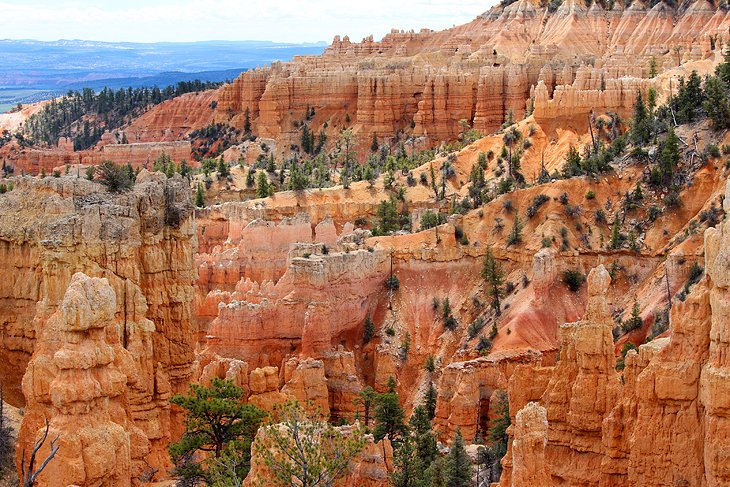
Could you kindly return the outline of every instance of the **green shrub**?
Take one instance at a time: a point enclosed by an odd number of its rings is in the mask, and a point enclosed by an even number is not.
[[[574,269],[570,269],[563,272],[563,281],[570,291],[575,293],[581,288],[585,279],[584,275],[579,271]]]

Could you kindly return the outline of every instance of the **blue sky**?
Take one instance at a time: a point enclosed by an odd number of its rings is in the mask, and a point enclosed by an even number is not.
[[[473,0],[198,0],[127,0],[105,1],[75,0],[0,0],[0,38],[49,40],[74,39],[141,42],[219,40],[266,40],[286,42],[330,41],[334,35],[350,35],[351,39],[358,40],[371,34],[378,40],[393,27],[418,30],[423,27],[441,29],[470,21],[496,3],[496,0],[479,1]]]

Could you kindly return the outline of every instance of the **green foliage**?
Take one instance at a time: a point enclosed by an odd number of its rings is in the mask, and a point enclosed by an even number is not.
[[[69,136],[73,139],[74,150],[82,150],[90,148],[98,142],[105,130],[112,131],[138,116],[152,106],[185,93],[202,91],[220,86],[222,83],[203,82],[197,81],[183,82],[162,89],[156,88],[121,88],[115,91],[106,87],[98,93],[86,87],[81,91],[72,91],[59,99],[54,98],[37,113],[31,116],[24,124],[23,132],[31,143],[52,146],[57,145],[59,137]]]
[[[634,303],[632,307],[632,312],[630,317],[622,324],[622,328],[625,333],[635,330],[640,329],[643,325],[643,321],[640,315],[640,308],[638,300],[637,301],[635,297]]]
[[[405,414],[400,404],[399,397],[395,388],[395,380],[390,376],[388,383],[388,391],[378,395],[375,407],[375,425],[373,430],[373,434],[376,441],[379,441],[387,436],[391,442],[398,445],[401,437],[406,433],[407,429],[405,422]]]
[[[203,186],[201,183],[198,183],[195,194],[195,205],[200,208],[204,207],[205,205],[205,196]]]
[[[445,223],[446,217],[442,214],[438,212],[434,212],[430,210],[426,210],[421,217],[420,224],[422,230],[429,229]]]
[[[375,335],[376,330],[373,322],[369,314],[364,323],[363,340],[365,344],[369,343]]]
[[[635,102],[630,136],[633,143],[638,147],[642,147],[648,143],[650,139],[650,115],[644,102],[642,93],[640,91]]]
[[[569,269],[563,272],[563,281],[571,292],[577,292],[582,286],[585,280],[585,276],[579,271],[574,269]]]
[[[385,286],[387,290],[394,291],[398,289],[399,289],[400,284],[399,280],[395,275],[391,274],[386,280],[385,282]]]
[[[109,191],[118,193],[131,189],[133,182],[126,167],[121,165],[118,165],[111,161],[104,161],[96,168],[96,179],[104,185]]]
[[[256,194],[257,198],[265,198],[270,196],[274,193],[274,189],[267,176],[265,172],[259,172],[257,179],[257,185]]]
[[[410,221],[408,213],[405,211],[399,213],[398,208],[398,203],[397,199],[391,196],[390,199],[382,201],[377,207],[376,212],[377,224],[374,226],[372,231],[375,236],[392,234],[394,232],[408,227]]]
[[[219,459],[224,455],[233,456],[239,459],[235,466],[235,475],[245,478],[250,466],[250,447],[258,429],[266,415],[264,411],[251,404],[243,404],[244,390],[229,381],[213,378],[210,388],[191,383],[191,395],[174,395],[169,401],[185,410],[185,433],[180,440],[169,447],[171,458],[176,466],[175,474],[188,479],[202,479],[211,485],[214,480],[210,474],[211,458]],[[211,454],[202,457],[196,452],[202,452]]]
[[[460,429],[457,429],[456,434],[445,460],[445,478],[447,487],[470,487],[472,480],[472,465],[471,460],[466,451],[464,441],[461,434]]]
[[[649,66],[649,79],[654,78],[657,76],[658,70],[658,64],[657,60],[655,56],[650,57]]]
[[[295,485],[303,487],[330,486],[347,473],[351,461],[361,452],[365,445],[364,431],[357,429],[346,435],[328,423],[322,416],[320,411],[309,411],[296,402],[289,402],[275,406],[273,415],[277,423],[264,427],[262,434],[253,447],[268,470],[267,477],[273,484],[286,486]]]
[[[501,299],[504,295],[504,292],[502,288],[504,281],[504,274],[501,265],[494,256],[490,247],[485,255],[484,262],[482,267],[481,276],[490,286],[489,296],[492,298],[491,305],[498,317],[501,313]]]
[[[650,175],[650,182],[655,185],[660,186],[669,187],[673,185],[674,176],[680,159],[679,146],[679,140],[673,128],[670,126],[665,139],[660,145],[658,160],[658,164],[652,168]]]
[[[429,419],[433,420],[435,416],[436,405],[437,401],[437,393],[432,381],[430,382],[424,400],[424,405],[427,411]]]
[[[540,207],[549,201],[549,197],[547,195],[540,193],[534,197],[532,202],[528,208],[526,213],[528,218],[531,218],[535,216]]]
[[[479,317],[475,321],[471,323],[467,329],[468,335],[469,340],[475,338],[481,331],[485,326],[487,324],[483,318]]]
[[[712,122],[714,128],[718,130],[726,129],[730,128],[730,102],[728,98],[728,84],[719,77],[710,77],[705,83],[704,90],[706,98],[703,105],[705,111]]]
[[[483,355],[487,354],[491,351],[493,344],[491,340],[484,336],[480,336],[479,340],[475,348]]]
[[[363,413],[362,417],[366,428],[369,427],[371,415],[375,405],[378,395],[371,386],[367,386],[360,392],[354,400],[354,405],[363,409]]]
[[[515,214],[515,218],[514,219],[512,228],[509,235],[507,239],[507,245],[510,246],[518,244],[522,242],[522,224],[519,218],[519,214]]]
[[[431,354],[429,354],[424,364],[424,370],[428,371],[430,373],[434,373],[436,368],[436,366],[435,357]]]

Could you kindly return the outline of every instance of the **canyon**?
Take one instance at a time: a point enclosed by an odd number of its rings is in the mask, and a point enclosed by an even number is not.
[[[718,149],[730,143],[730,132],[713,128],[706,119],[678,125],[683,183],[676,193],[681,205],[669,206],[667,189],[645,184],[653,153],[619,156],[607,172],[562,177],[570,149],[612,144],[608,122],[618,116],[617,130],[628,131],[638,95],[668,101],[691,71],[709,76],[723,60],[723,42],[730,40],[730,13],[704,0],[689,1],[677,8],[664,4],[563,1],[555,8],[530,0],[498,5],[469,23],[443,31],[393,31],[380,41],[336,38],[321,56],[306,56],[247,72],[220,89],[182,95],[153,107],[86,151],[73,151],[65,140],[56,148],[21,148],[11,141],[0,152],[16,172],[2,181],[13,185],[0,199],[0,378],[6,403],[24,410],[15,452],[18,465],[46,425],[62,447],[35,483],[43,487],[140,486],[170,479],[172,464],[167,448],[184,433],[183,412],[169,401],[194,383],[209,385],[218,377],[243,388],[245,401],[268,411],[289,399],[313,404],[347,436],[363,412],[357,400],[367,387],[384,394],[392,382],[408,417],[435,387],[434,428],[443,453],[461,433],[473,461],[500,417],[500,400],[508,398],[509,438],[497,486],[718,486],[730,484],[729,274],[730,256],[730,168]],[[439,149],[424,164],[359,181],[333,180],[329,187],[277,191],[266,198],[251,198],[241,182],[266,142],[278,159],[300,156],[301,124],[326,134],[332,149],[341,129],[352,127],[360,157],[372,141]],[[222,155],[232,174],[206,186],[205,203],[196,208],[192,196],[206,181],[202,174],[169,177],[148,167],[163,152],[176,161],[192,161],[192,132],[216,122],[241,131],[247,123],[257,139],[236,143]],[[336,485],[388,486],[398,445],[366,435],[365,446]],[[521,170],[526,182],[461,211],[457,205],[473,197],[474,169],[484,163],[484,178],[495,187],[504,172],[505,134],[512,127],[522,134]],[[129,190],[117,193],[80,175],[81,168],[108,160],[141,169]],[[496,311],[482,270],[487,254],[493,256],[504,271],[503,295]],[[376,232],[389,202],[412,224],[413,231]],[[254,452],[245,486],[270,482],[266,467]],[[68,166],[78,171],[41,178],[30,175]],[[422,225],[427,211],[445,216],[435,225]],[[616,233],[634,236],[631,244],[612,246]],[[639,321],[632,329],[623,328],[634,307]],[[642,187],[641,203],[628,208],[625,204]],[[6,121],[14,131],[29,110]],[[467,128],[480,132],[472,142],[463,140]],[[442,175],[441,197],[431,174]],[[368,321],[374,324],[373,337],[365,338]],[[579,276],[575,290],[569,285],[569,275]]]

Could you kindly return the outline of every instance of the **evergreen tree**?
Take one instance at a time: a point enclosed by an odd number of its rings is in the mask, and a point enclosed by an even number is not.
[[[200,208],[204,207],[205,205],[205,197],[202,183],[198,183],[196,190],[195,197],[195,205]]]
[[[726,84],[724,85],[730,86],[730,44],[729,42],[723,54],[723,62],[718,65],[715,72],[718,77]]]
[[[310,131],[308,125],[306,124],[302,124],[301,143],[302,150],[307,154],[311,154],[313,152],[313,148],[311,144]]]
[[[364,323],[363,340],[365,344],[369,343],[375,335],[376,330],[373,322],[369,314]]]
[[[424,400],[424,405],[428,414],[429,419],[434,420],[437,401],[437,392],[434,386],[433,382],[430,382],[429,387],[426,393]]]
[[[266,167],[267,172],[271,174],[275,172],[276,168],[275,160],[273,152],[272,152],[269,157],[268,159],[267,168]]]
[[[246,107],[244,117],[244,132],[247,134],[251,132],[251,128],[250,111],[249,107]]]
[[[405,414],[400,404],[398,395],[395,389],[396,385],[394,377],[390,377],[388,383],[388,392],[378,395],[375,410],[375,426],[373,432],[374,437],[376,441],[381,441],[386,435],[390,441],[397,445],[401,437],[406,433]]]
[[[513,220],[513,225],[507,240],[507,244],[511,246],[520,243],[522,240],[522,224],[519,218],[518,212],[516,212],[514,222]]]
[[[257,179],[257,189],[256,194],[257,198],[265,198],[273,194],[273,191],[270,184],[267,176],[265,172],[259,172]]]
[[[704,98],[701,86],[701,79],[696,71],[693,70],[686,82],[681,78],[676,102],[677,108],[676,118],[679,123],[690,123],[696,120],[699,111],[703,105]]]
[[[704,90],[706,99],[703,106],[708,116],[712,121],[714,128],[718,130],[730,128],[730,105],[728,101],[728,85],[719,77],[711,77],[706,81]]]
[[[371,152],[375,153],[378,151],[379,147],[377,135],[376,131],[375,133],[374,131],[370,148]]]
[[[431,420],[425,403],[414,408],[412,415],[409,421],[409,425],[415,440],[415,449],[417,458],[423,469],[428,468],[438,457],[437,439],[432,427]]]
[[[354,400],[354,404],[357,406],[362,406],[363,410],[363,420],[366,427],[369,427],[371,413],[378,399],[378,395],[372,387],[368,386],[362,390]]]
[[[661,175],[661,182],[666,186],[671,186],[680,157],[679,148],[679,140],[672,126],[670,126],[668,130],[667,136],[662,145],[659,156],[659,167]]]
[[[175,474],[187,479],[203,479],[209,484],[213,483],[209,469],[213,462],[228,454],[239,459],[234,469],[235,476],[242,478],[248,473],[250,462],[250,446],[266,414],[263,410],[251,404],[243,404],[244,390],[229,381],[213,378],[210,388],[191,383],[191,395],[177,394],[170,399],[171,403],[181,407],[186,413],[185,424],[186,432],[180,440],[169,447],[170,454],[176,466]],[[208,454],[202,456],[197,453],[203,452]]]
[[[643,99],[642,93],[640,91],[634,105],[634,112],[631,130],[631,139],[634,144],[639,147],[642,147],[647,144],[650,138],[650,126],[649,115]]]
[[[445,483],[446,487],[470,487],[472,480],[472,465],[471,460],[466,451],[464,442],[459,428],[457,431],[448,454],[445,460]]]
[[[255,171],[251,168],[247,171],[246,182],[246,187],[250,188],[254,187],[256,183],[255,178]]]
[[[427,487],[426,479],[423,478],[424,474],[423,466],[416,456],[416,447],[414,439],[409,435],[405,435],[402,440],[393,457],[393,463],[394,469],[391,475],[390,484],[393,487]]]
[[[498,316],[501,314],[501,304],[500,299],[504,294],[502,287],[504,280],[504,275],[501,266],[492,253],[491,248],[486,253],[482,270],[482,278],[490,284],[491,288],[489,293],[492,298],[492,307]]]
[[[612,227],[611,240],[610,244],[612,249],[616,249],[620,248],[621,244],[620,222],[618,213],[614,214],[614,219]]]
[[[217,174],[219,179],[225,178],[229,175],[229,171],[228,166],[224,161],[222,156],[218,159],[217,168]]]

